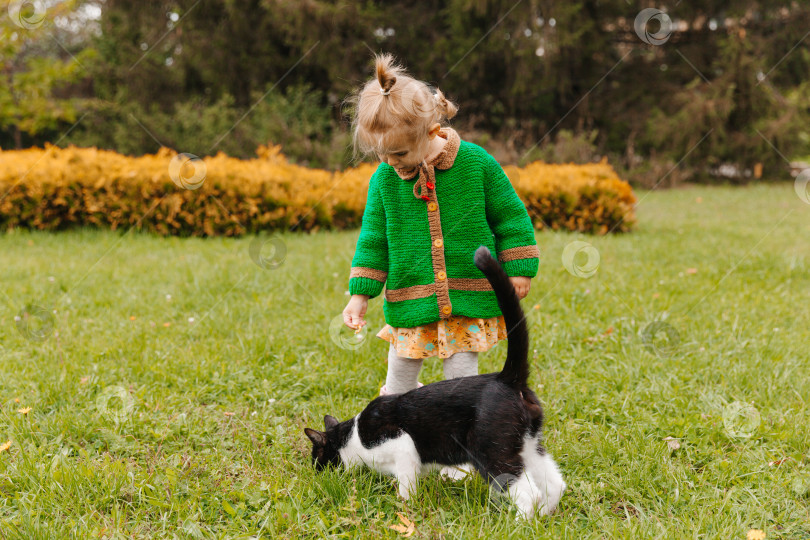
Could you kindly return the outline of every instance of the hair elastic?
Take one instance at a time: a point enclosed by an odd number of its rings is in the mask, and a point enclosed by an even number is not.
[[[390,91],[390,87],[388,91],[385,91],[381,86],[380,91],[382,95],[389,95],[391,90]]]

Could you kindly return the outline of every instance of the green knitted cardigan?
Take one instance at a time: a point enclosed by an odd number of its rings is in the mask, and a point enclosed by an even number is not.
[[[441,153],[429,163],[422,162],[418,168],[403,171],[381,162],[370,180],[366,203],[349,279],[349,294],[363,294],[373,298],[381,294],[384,283],[386,287],[383,306],[386,323],[394,327],[411,327],[423,325],[455,315],[485,318],[501,315],[494,292],[486,279],[473,262],[474,251],[482,244],[497,256],[508,275],[534,277],[538,272],[539,254],[531,219],[501,166],[485,149],[473,143],[461,140],[455,130],[445,126],[438,135],[449,140]]]

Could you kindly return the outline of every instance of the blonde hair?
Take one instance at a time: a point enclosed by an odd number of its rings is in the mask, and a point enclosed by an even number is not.
[[[374,54],[376,76],[347,98],[345,102],[353,105],[351,127],[354,159],[371,154],[376,158],[392,149],[403,147],[427,151],[430,140],[428,132],[432,125],[454,117],[458,110],[458,106],[447,100],[441,90],[435,87],[435,95],[431,90],[432,86],[408,75],[403,67],[397,64],[390,53]]]

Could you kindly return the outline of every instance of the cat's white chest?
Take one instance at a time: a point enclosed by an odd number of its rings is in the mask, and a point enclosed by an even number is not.
[[[388,440],[372,448],[365,448],[360,439],[358,427],[359,415],[355,417],[350,437],[347,443],[339,452],[342,462],[348,467],[354,467],[363,464],[384,474],[396,475],[402,472],[403,467],[406,463],[415,470],[421,469],[421,462],[414,442],[410,435],[404,432],[396,438]]]

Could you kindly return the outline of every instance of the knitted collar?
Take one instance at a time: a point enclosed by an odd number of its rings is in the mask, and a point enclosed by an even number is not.
[[[437,135],[448,140],[439,154],[429,162],[423,161],[417,165],[410,168],[394,168],[400,178],[404,180],[412,179],[419,175],[413,186],[413,191],[414,197],[427,200],[427,188],[433,189],[435,185],[435,178],[434,167],[444,170],[449,168],[453,165],[459,149],[460,143],[460,137],[456,131],[450,127],[446,127],[440,129]],[[420,170],[425,174],[418,175]]]
[[[455,129],[448,127],[444,127],[439,130],[437,135],[448,140],[442,151],[427,165],[432,165],[442,170],[450,168],[453,164],[459,149],[460,141],[460,137]],[[400,178],[406,180],[411,179],[419,172],[421,164],[408,168],[394,168]]]

